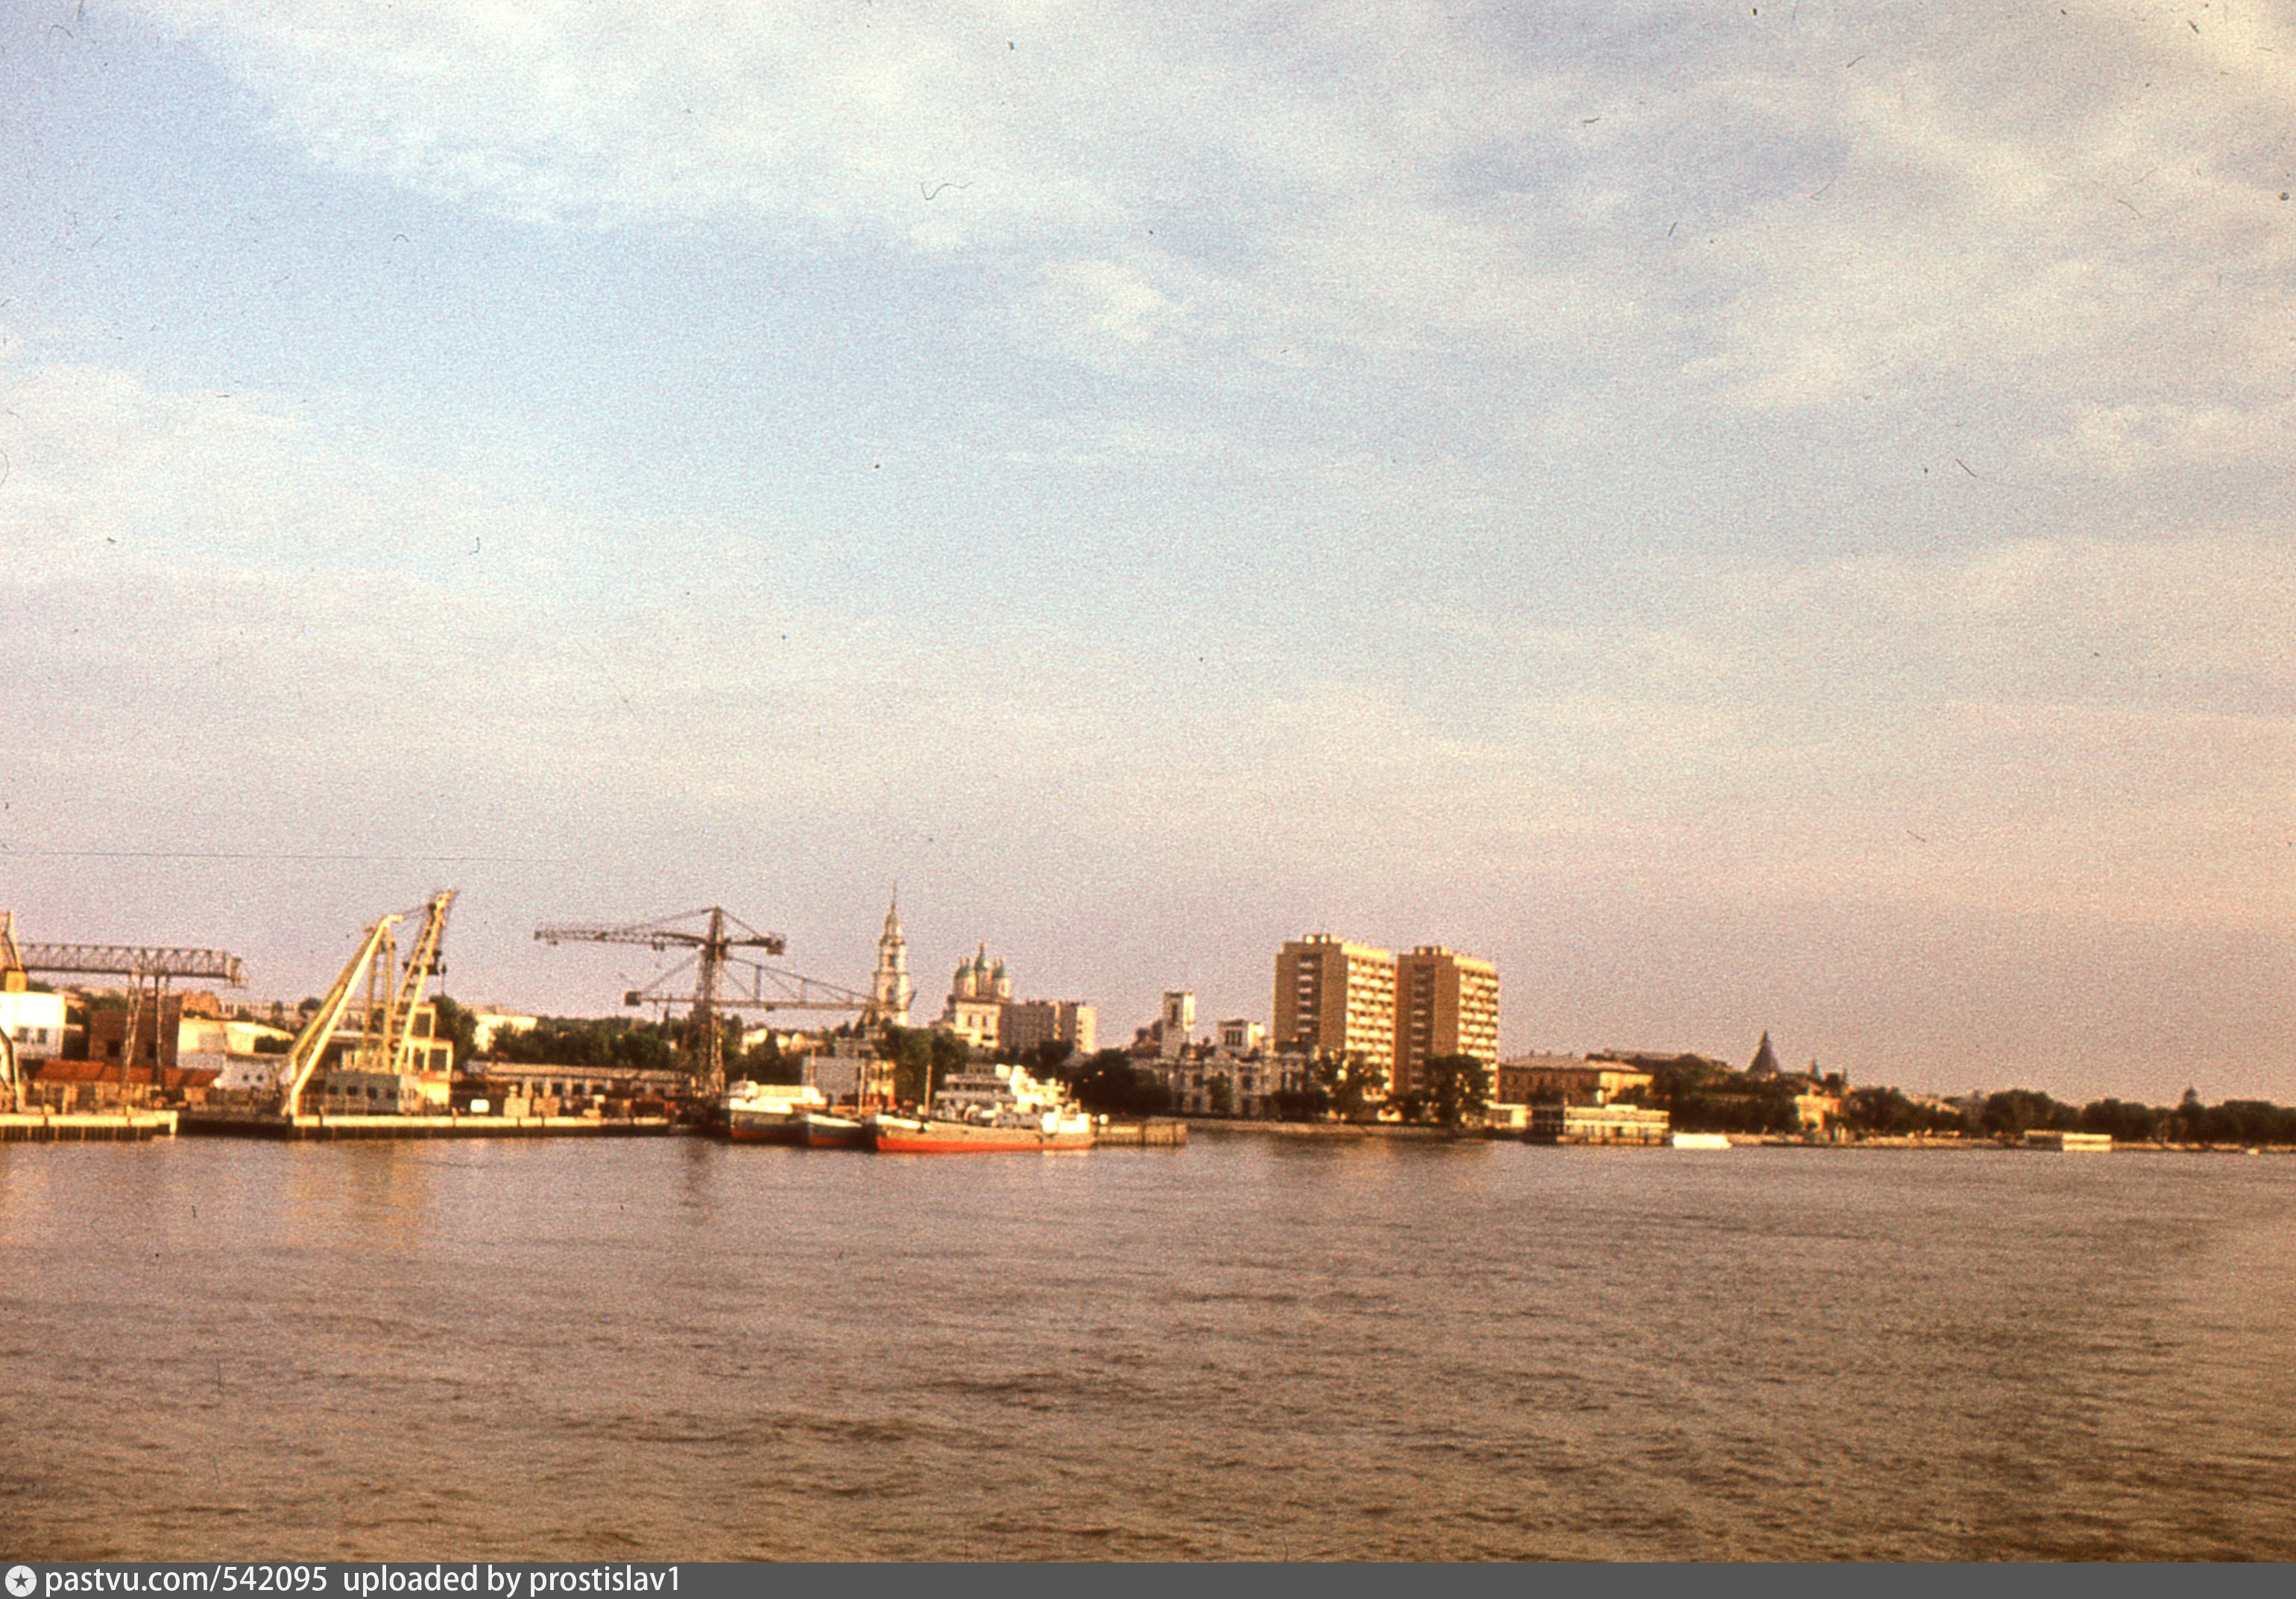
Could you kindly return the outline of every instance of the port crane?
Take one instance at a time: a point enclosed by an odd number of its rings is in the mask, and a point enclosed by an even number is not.
[[[536,929],[534,939],[554,946],[569,941],[642,945],[660,952],[682,947],[694,953],[646,988],[626,992],[626,1005],[660,1004],[666,1011],[675,1000],[669,986],[691,969],[696,973],[686,1022],[695,1093],[712,1101],[725,1091],[724,1040],[719,1013],[727,1011],[824,1010],[873,1014],[876,1007],[870,995],[771,967],[734,952],[752,947],[777,956],[784,952],[785,941],[780,934],[759,931],[718,906],[644,922],[620,926],[547,925]],[[727,985],[727,967],[743,968],[747,975],[747,994]]]
[[[170,980],[178,978],[222,982],[234,988],[246,986],[241,958],[221,950],[192,947],[21,941],[15,937],[12,913],[0,912],[0,984],[19,990],[30,972],[46,975],[119,976],[127,978],[127,1013],[123,1037],[120,1082],[122,1103],[128,1098],[128,1072],[136,1053],[142,1017],[147,1003],[156,1023],[152,1081],[155,1094],[161,1085],[160,1061],[165,1057],[156,1031],[164,1020],[164,997]],[[22,1086],[11,1048],[4,1049],[6,1087],[20,1097]]]
[[[359,1054],[362,1063],[406,1075],[412,1042],[407,1023],[427,982],[444,971],[441,951],[447,914],[456,891],[447,889],[433,895],[426,905],[422,930],[410,947],[403,970],[398,966],[393,928],[405,918],[400,913],[384,915],[373,924],[289,1049],[281,1070],[281,1113],[291,1121],[299,1112],[302,1095],[340,1026],[362,977],[366,980],[363,1030],[367,1042]]]

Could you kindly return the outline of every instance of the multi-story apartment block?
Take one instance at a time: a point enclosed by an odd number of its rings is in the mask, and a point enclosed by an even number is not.
[[[1492,964],[1432,945],[1420,947],[1397,959],[1394,983],[1395,1023],[1391,1091],[1398,1095],[1424,1086],[1420,1075],[1428,1059],[1458,1054],[1472,1055],[1489,1066],[1497,1058],[1500,983]]]
[[[1319,933],[1285,943],[1276,959],[1274,1001],[1274,1041],[1276,1047],[1362,1057],[1383,1068],[1393,1059],[1396,1039],[1396,963],[1391,952]]]
[[[1096,1013],[1093,1005],[1073,1001],[1029,1000],[1008,1002],[1002,1010],[997,1037],[1000,1046],[1029,1050],[1053,1040],[1066,1043],[1083,1054],[1091,1054],[1096,1047]]]

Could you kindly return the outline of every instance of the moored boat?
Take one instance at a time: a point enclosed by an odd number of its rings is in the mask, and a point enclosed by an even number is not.
[[[1091,1148],[1095,1140],[1094,1118],[1074,1105],[1058,1083],[1037,1081],[1019,1065],[1001,1065],[977,1072],[951,1075],[932,1096],[931,1108],[921,1117],[879,1113],[869,1119],[871,1146],[882,1153],[985,1152]]]
[[[809,1148],[845,1148],[865,1149],[872,1147],[872,1136],[867,1123],[860,1117],[821,1110],[807,1110],[797,1115],[797,1142]]]
[[[871,1119],[870,1134],[875,1151],[894,1153],[988,1152],[1093,1148],[1095,1138],[1093,1119],[1081,1111],[1043,1112],[1034,1117],[1006,1115],[980,1119],[937,1117],[922,1118],[880,1116]]]
[[[818,1089],[809,1085],[775,1085],[744,1081],[731,1086],[724,1101],[726,1136],[732,1142],[795,1144],[803,1141],[802,1117],[815,1111],[827,1111],[827,1102]]]

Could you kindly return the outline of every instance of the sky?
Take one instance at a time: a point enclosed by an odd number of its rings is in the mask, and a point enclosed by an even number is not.
[[[1499,967],[1505,1050],[1694,1050],[1744,1063],[1767,1029],[1786,1061],[1922,1090],[2296,1099],[2296,682],[2290,509],[2296,405],[2296,8],[2262,4],[680,4],[652,0],[0,0],[0,898],[29,939],[225,947],[266,997],[323,990],[372,919],[455,886],[447,987],[467,1003],[598,1014],[661,969],[647,949],[537,944],[540,922],[631,923],[716,903],[788,939],[788,969],[864,987],[896,883],[924,1014],[983,941],[1027,996],[1086,999],[1120,1043],[1179,987],[1210,1017],[1268,1017],[1276,948],[1308,932],[1475,953]]]

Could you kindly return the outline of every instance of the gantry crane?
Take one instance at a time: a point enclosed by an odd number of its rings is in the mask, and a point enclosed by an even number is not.
[[[233,987],[244,987],[243,965],[239,957],[220,950],[193,947],[25,942],[14,938],[12,914],[0,911],[0,980],[12,988],[20,987],[25,974],[125,976],[129,979],[127,1011],[121,1058],[121,1098],[124,1104],[129,1097],[128,1074],[135,1057],[147,994],[156,1029],[152,1085],[156,1095],[162,1083],[160,1065],[165,1054],[157,1032],[164,1023],[164,996],[169,980],[178,977],[223,982]],[[5,1050],[8,1087],[20,1095],[12,1049]]]
[[[670,1004],[668,985],[691,967],[697,972],[689,1003],[687,1034],[695,1095],[713,1101],[726,1089],[721,1011],[827,1010],[872,1014],[875,1004],[869,995],[767,966],[733,954],[736,949],[758,948],[772,955],[783,954],[786,944],[780,934],[760,932],[718,906],[648,922],[616,927],[552,925],[537,928],[535,939],[551,944],[576,941],[643,945],[660,952],[674,947],[691,947],[694,954],[645,988],[626,992],[626,1004]],[[724,974],[728,964],[749,968],[749,993],[726,993]],[[705,927],[690,925],[706,917]]]

